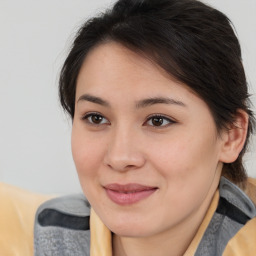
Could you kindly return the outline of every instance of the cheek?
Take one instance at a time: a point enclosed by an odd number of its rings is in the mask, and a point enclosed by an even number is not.
[[[166,139],[164,143],[155,144],[151,143],[151,147],[156,148],[153,153],[148,159],[152,159],[152,163],[163,179],[168,190],[176,194],[176,191],[182,191],[189,197],[194,193],[200,193],[200,189],[209,186],[215,174],[218,162],[218,144],[212,134],[208,136],[198,136],[200,135],[192,136],[183,134],[170,139]]]
[[[79,129],[73,128],[72,131],[72,142],[71,140],[73,158],[76,168],[80,183],[82,189],[85,195],[91,204],[98,198],[99,180],[99,172],[102,155],[102,144],[100,148],[100,146],[96,139],[94,141],[93,137],[88,134],[84,134],[83,130],[79,132]]]
[[[218,150],[216,150],[216,144],[212,144],[212,139],[205,138],[205,140],[196,140],[183,136],[183,139],[173,139],[171,143],[167,143],[159,150],[155,150],[154,154],[151,157],[154,168],[162,177],[162,185],[163,192],[161,205],[166,205],[166,202],[169,202],[167,209],[163,214],[165,216],[166,212],[173,214],[173,218],[176,218],[182,212],[186,215],[200,206],[206,197],[216,177],[216,170],[218,162]],[[175,209],[173,209],[172,205],[175,205]]]
[[[73,158],[79,177],[90,176],[96,173],[94,170],[97,170],[97,166],[99,165],[102,153],[101,150],[99,143],[98,144],[96,139],[95,141],[90,135],[86,134],[78,128],[74,127],[73,126],[72,133],[72,141],[71,139],[72,151]]]

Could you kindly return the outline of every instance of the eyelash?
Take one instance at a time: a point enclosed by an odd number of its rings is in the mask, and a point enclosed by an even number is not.
[[[151,119],[151,122],[154,118],[161,119],[165,122],[166,122],[167,120],[168,124],[158,126],[150,125],[148,125],[154,128],[159,129],[167,127],[173,124],[178,123],[176,121],[170,118],[165,116],[166,115],[158,114],[153,114],[149,116],[143,124],[143,125],[148,123]],[[102,123],[96,124],[98,123],[94,123],[91,121],[89,121],[89,118],[91,118],[94,116],[96,116],[107,120],[104,116],[99,113],[95,112],[90,112],[92,113],[87,113],[86,115],[82,116],[81,120],[86,121],[86,123],[93,126],[97,126],[109,124],[110,122],[106,123]]]
[[[165,116],[166,115],[158,114],[155,114],[151,115],[147,118],[145,123],[148,123],[151,119],[151,123],[154,118],[165,120],[164,121],[164,122],[166,121],[169,123],[164,125],[159,126],[149,125],[152,126],[154,128],[159,129],[164,128],[176,123],[176,121],[170,118]]]
[[[102,125],[102,123],[98,124],[94,123],[89,121],[88,119],[94,116],[102,117],[103,118],[107,120],[104,116],[99,113],[95,112],[90,112],[92,113],[87,113],[86,115],[82,116],[81,120],[83,120],[88,124],[94,126],[98,126]]]

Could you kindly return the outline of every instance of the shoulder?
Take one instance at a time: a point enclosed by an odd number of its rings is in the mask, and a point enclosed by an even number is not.
[[[229,242],[227,245],[223,254],[225,256],[240,256],[245,255],[250,256],[254,256],[256,251],[256,217],[254,217],[246,223]],[[255,206],[256,202],[256,179],[254,178],[248,178],[247,184],[245,192],[250,198],[254,204]]]
[[[219,187],[219,200],[216,211],[213,215],[198,247],[195,255],[220,255],[231,256],[253,255],[251,254],[223,254],[224,251],[237,248],[234,246],[240,246],[241,249],[245,249],[244,245],[241,239],[242,236],[245,242],[249,240],[251,244],[256,244],[256,235],[250,235],[250,231],[255,230],[256,226],[256,208],[252,200],[237,186],[225,178],[222,178]],[[231,241],[237,237],[234,243]],[[255,252],[255,249],[250,251]],[[243,235],[239,235],[241,232]]]
[[[41,226],[46,227],[59,227],[71,229],[81,230],[85,230],[89,229],[90,204],[87,200],[83,195],[78,194],[76,195],[71,195],[52,199],[42,204],[37,211],[36,218],[37,223]]]
[[[75,195],[71,195],[52,199],[42,204],[38,209],[36,214],[34,236],[35,256],[46,255],[74,255],[78,256],[83,255],[89,255],[89,250],[90,232],[89,228],[90,218],[90,205],[87,199],[82,195],[79,194]]]
[[[223,256],[240,256],[245,255],[250,256],[254,256],[256,251],[256,217],[254,217],[243,226],[238,232],[228,243],[223,254]]]
[[[18,187],[0,182],[0,200],[1,204],[0,219],[0,255],[14,255],[16,251],[23,255],[33,255],[33,227],[36,210],[40,204],[50,198],[50,196],[43,195],[32,192],[19,188]]]

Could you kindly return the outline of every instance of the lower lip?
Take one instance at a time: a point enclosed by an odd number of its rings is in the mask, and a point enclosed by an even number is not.
[[[148,197],[154,193],[157,189],[155,187],[154,189],[139,191],[131,193],[124,193],[115,191],[108,189],[106,189],[106,192],[109,198],[115,203],[121,205],[127,205],[134,204]]]

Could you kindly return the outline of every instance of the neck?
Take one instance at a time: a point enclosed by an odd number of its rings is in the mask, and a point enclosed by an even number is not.
[[[172,228],[171,230],[167,230],[161,233],[154,236],[148,237],[133,238],[131,237],[123,237],[115,235],[113,237],[113,255],[116,256],[167,256],[179,256],[183,255],[190,244],[197,231],[204,216],[205,212],[195,218],[190,218],[187,222]]]

